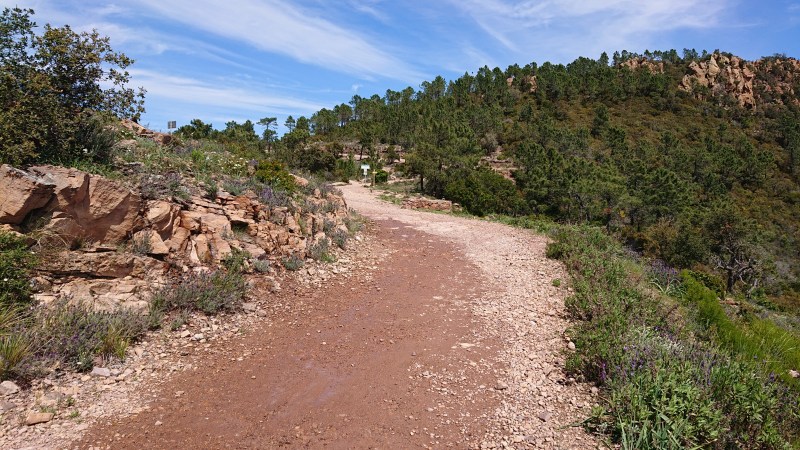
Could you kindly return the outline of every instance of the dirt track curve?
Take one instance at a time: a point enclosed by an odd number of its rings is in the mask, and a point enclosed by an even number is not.
[[[288,286],[272,300],[286,306],[248,334],[227,343],[229,359],[213,355],[200,356],[196,370],[177,374],[159,387],[148,409],[124,419],[107,421],[89,429],[77,448],[147,449],[248,448],[597,448],[597,442],[572,423],[584,419],[594,400],[589,387],[564,377],[563,360],[568,348],[562,311],[567,287],[553,287],[553,279],[566,280],[563,268],[544,257],[546,238],[499,224],[403,209],[379,200],[364,187],[353,185],[343,187],[348,205],[375,221],[372,264],[345,280],[335,278],[323,288]]]

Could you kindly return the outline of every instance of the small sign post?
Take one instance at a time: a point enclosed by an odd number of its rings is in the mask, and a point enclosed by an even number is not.
[[[368,172],[370,169],[370,165],[368,164],[361,164],[361,170],[363,171],[364,179],[364,183],[366,183],[367,182],[367,178]]]
[[[169,129],[173,129],[177,128],[176,123],[176,121],[168,121],[167,128]]]

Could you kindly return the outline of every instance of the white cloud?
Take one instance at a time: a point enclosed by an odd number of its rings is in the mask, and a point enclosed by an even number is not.
[[[314,11],[302,9],[294,4],[280,0],[272,0],[257,3],[243,0],[229,0],[223,5],[213,0],[175,0],[168,2],[161,0],[134,0],[138,4],[161,16],[214,34],[241,42],[261,50],[285,55],[301,62],[358,76],[367,79],[383,76],[401,80],[415,80],[421,77],[412,67],[379,48],[357,32],[334,24],[317,15]]]
[[[517,54],[530,53],[532,48],[556,49],[559,53],[580,54],[594,56],[603,50],[631,49],[650,44],[653,37],[660,33],[687,28],[697,29],[718,26],[720,17],[730,0],[537,0],[520,1],[499,0],[451,0],[451,4],[470,17],[490,36],[507,50]]]
[[[207,108],[222,109],[228,108],[234,111],[252,111],[260,114],[273,113],[308,113],[320,110],[322,106],[308,101],[285,96],[264,94],[255,90],[250,83],[247,88],[238,86],[228,86],[232,83],[226,79],[224,88],[206,81],[193,78],[171,75],[148,70],[135,69],[130,71],[132,79],[131,85],[145,85],[148,97],[157,97],[161,100],[169,100],[198,106],[197,111]]]

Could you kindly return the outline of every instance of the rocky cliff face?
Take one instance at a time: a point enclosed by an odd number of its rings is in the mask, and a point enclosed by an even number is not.
[[[301,205],[293,200],[282,206],[271,205],[251,192],[236,196],[220,191],[214,200],[195,196],[185,199],[145,200],[140,193],[112,180],[73,169],[51,166],[36,166],[24,171],[4,165],[0,168],[0,229],[22,233],[30,240],[54,248],[41,263],[43,274],[35,279],[38,300],[46,302],[65,296],[93,303],[98,309],[113,309],[121,306],[145,308],[150,289],[160,285],[173,270],[177,273],[214,268],[238,249],[253,261],[262,260],[262,266],[280,270],[280,260],[291,255],[305,259],[310,247],[328,236],[346,232],[347,207],[342,197],[334,192],[323,193],[318,190]]]
[[[741,106],[752,109],[760,103],[772,102],[783,103],[787,100],[799,104],[795,90],[800,77],[800,61],[790,58],[770,58],[752,62],[746,61],[738,57],[714,53],[707,61],[691,62],[688,67],[688,72],[682,79],[680,87],[684,91],[691,92],[700,97],[710,94],[716,95],[725,94],[732,96]]]

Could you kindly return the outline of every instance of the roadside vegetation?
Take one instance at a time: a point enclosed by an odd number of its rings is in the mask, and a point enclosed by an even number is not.
[[[213,201],[223,191],[234,196],[249,193],[266,205],[291,211],[299,207],[320,212],[337,210],[325,196],[336,190],[324,178],[306,171],[308,184],[299,187],[281,154],[271,149],[275,142],[273,121],[260,121],[268,129],[259,138],[252,123],[229,123],[221,132],[195,120],[162,144],[120,125],[120,119],[138,120],[143,110],[144,90],[128,88],[130,58],[111,49],[108,39],[95,32],[75,32],[68,27],[36,26],[32,10],[5,7],[0,20],[0,163],[23,168],[37,163],[68,166],[109,177],[138,191],[143,198],[183,201],[194,195]],[[247,274],[274,271],[267,260],[251,259],[237,248],[216,270],[187,273],[152,293],[146,313],[128,310],[98,311],[93,305],[68,297],[43,306],[33,301],[34,280],[40,260],[58,257],[82,243],[67,242],[55,235],[40,235],[36,223],[24,223],[25,235],[0,229],[0,380],[13,379],[23,383],[58,369],[85,371],[114,359],[124,359],[127,349],[149,331],[182,323],[194,312],[209,315],[238,312],[248,291]],[[345,248],[352,234],[362,227],[359,218],[354,215],[347,220],[348,232],[336,229],[332,222],[323,227],[327,237],[312,248],[311,257],[322,262],[333,262],[336,248]],[[149,241],[130,240],[116,250],[141,255],[147,254]],[[318,172],[319,165],[311,160],[293,159]],[[285,266],[305,264],[297,257]],[[319,192],[320,198],[312,202],[307,198]]]
[[[800,443],[800,381],[791,374],[800,356],[800,337],[762,319],[744,301],[729,305],[721,303],[719,281],[688,271],[678,272],[658,260],[647,259],[625,248],[601,228],[576,225],[560,225],[546,220],[500,217],[503,222],[549,233],[554,240],[547,248],[548,257],[562,260],[570,273],[573,293],[566,301],[567,311],[575,324],[568,332],[577,349],[568,355],[567,370],[601,387],[601,404],[583,424],[591,430],[608,436],[611,441],[627,449],[660,448],[796,448]]]

